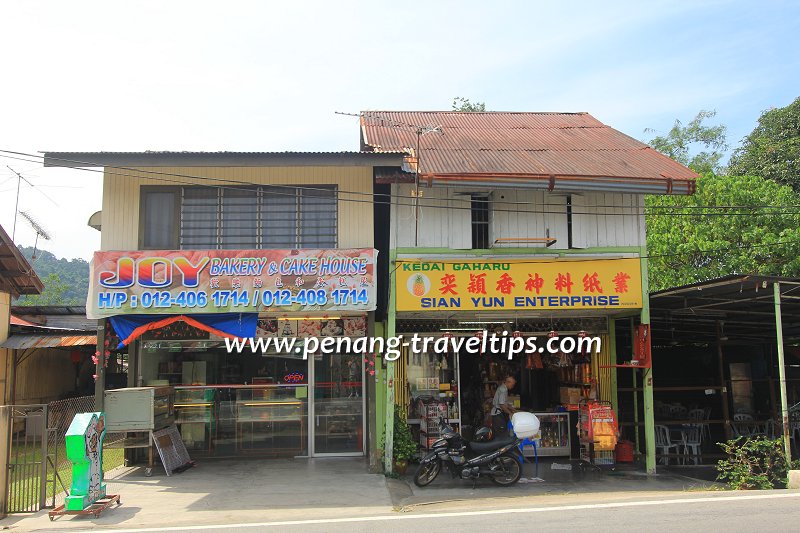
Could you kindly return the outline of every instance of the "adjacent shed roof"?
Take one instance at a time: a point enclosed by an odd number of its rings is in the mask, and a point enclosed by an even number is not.
[[[361,114],[362,149],[380,152],[402,150],[416,153],[419,128],[441,127],[441,133],[431,132],[419,138],[420,175],[432,184],[444,185],[469,182],[513,186],[538,184],[537,188],[585,190],[587,184],[598,190],[628,190],[634,192],[692,194],[697,174],[646,145],[602,123],[587,113],[441,112],[368,111]]]
[[[785,343],[800,342],[800,278],[753,275],[730,275],[720,278],[650,293],[650,312],[654,344],[666,345],[707,344],[716,342],[718,322],[726,342],[736,342],[745,344],[776,343],[774,295],[774,283],[780,283],[781,307]]]
[[[14,334],[1,344],[0,347],[11,349],[53,348],[63,347],[82,346],[96,345],[97,339],[97,335],[58,335],[36,334]]]
[[[77,330],[94,332],[97,328],[97,320],[87,319],[85,306],[11,306],[12,318],[14,315],[18,318],[26,321],[33,326],[47,326],[52,328]]]
[[[14,296],[40,294],[44,288],[42,283],[31,266],[2,227],[0,225],[0,290],[10,293]]]

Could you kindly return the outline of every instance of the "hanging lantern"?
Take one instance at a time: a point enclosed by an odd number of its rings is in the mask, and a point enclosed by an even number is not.
[[[512,337],[517,338],[523,337],[522,336],[522,332],[518,331],[520,330],[516,330],[512,332]]]
[[[586,331],[582,330],[580,331],[579,331],[577,336],[580,338],[584,338],[588,336],[588,334]]]
[[[548,338],[558,338],[559,336],[558,332],[554,330],[551,330],[548,334]]]
[[[77,364],[81,361],[82,357],[82,355],[80,351],[73,351],[71,352],[70,353],[70,360],[73,364]]]
[[[446,331],[448,332],[444,332],[442,335],[443,338],[450,339],[454,337],[454,335],[452,332]]]

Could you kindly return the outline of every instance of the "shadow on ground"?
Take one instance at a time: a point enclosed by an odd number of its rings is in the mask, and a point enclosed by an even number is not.
[[[623,465],[599,468],[579,461],[564,459],[541,459],[537,470],[536,464],[526,463],[519,483],[510,487],[500,487],[493,484],[487,478],[474,481],[454,478],[445,469],[431,485],[420,488],[413,485],[413,471],[417,465],[412,465],[406,475],[387,484],[395,508],[404,508],[430,504],[482,498],[510,498],[542,495],[613,492],[642,492],[719,490],[723,486],[713,481],[717,473],[711,467],[696,467],[692,469],[660,468],[657,475],[647,475],[642,468],[634,465]]]

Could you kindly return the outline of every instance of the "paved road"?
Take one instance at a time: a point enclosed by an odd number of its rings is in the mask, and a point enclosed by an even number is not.
[[[581,495],[573,495],[559,504],[518,506],[510,508],[484,508],[473,510],[463,506],[454,510],[417,509],[406,513],[365,517],[341,518],[331,521],[302,519],[290,521],[240,524],[183,526],[179,527],[132,529],[108,529],[116,532],[145,533],[160,531],[190,532],[236,530],[240,531],[341,532],[351,533],[355,532],[456,531],[542,531],[555,532],[562,531],[579,532],[660,531],[700,533],[754,531],[800,531],[800,491],[770,491],[737,493],[674,493],[655,498],[581,503]]]

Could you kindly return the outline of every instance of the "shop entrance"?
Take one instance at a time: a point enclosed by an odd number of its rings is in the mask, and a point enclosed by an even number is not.
[[[421,445],[426,447],[430,422],[425,418],[429,412],[448,413],[449,423],[467,434],[484,425],[492,426],[492,402],[497,388],[510,375],[517,383],[507,396],[516,409],[535,413],[542,423],[538,448],[539,455],[561,456],[578,458],[581,452],[578,431],[579,406],[589,401],[611,401],[611,385],[610,375],[611,353],[607,345],[608,323],[606,317],[524,318],[518,317],[490,319],[467,316],[447,319],[427,319],[407,318],[398,320],[398,331],[408,337],[414,334],[440,339],[444,337],[459,339],[494,333],[501,337],[537,338],[536,346],[544,346],[550,335],[576,338],[580,335],[601,336],[601,353],[520,354],[510,359],[500,353],[472,353],[464,348],[444,354],[407,352],[402,370],[407,387],[398,403],[407,404],[409,425],[418,432]],[[441,406],[432,409],[430,403]]]
[[[352,353],[315,354],[303,359],[302,339],[298,339],[301,353],[272,350],[262,353],[228,353],[223,343],[215,340],[145,340],[138,342],[137,386],[172,386],[174,391],[175,422],[187,448],[193,457],[268,457],[361,456],[365,449],[365,372],[363,355]]]

